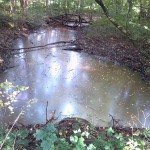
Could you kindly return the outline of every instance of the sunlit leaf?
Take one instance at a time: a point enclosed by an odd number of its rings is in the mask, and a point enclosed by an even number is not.
[[[4,107],[4,104],[2,100],[0,100],[0,106],[3,107]]]
[[[112,136],[114,132],[115,131],[111,128],[113,127],[109,127],[107,130],[107,134],[108,136]]]

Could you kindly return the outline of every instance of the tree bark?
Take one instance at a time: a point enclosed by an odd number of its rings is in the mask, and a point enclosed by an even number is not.
[[[95,0],[101,7],[105,15],[114,26],[121,32],[125,35],[128,36],[128,32],[115,21],[115,19],[110,17],[108,10],[105,6],[102,0]]]
[[[11,4],[10,8],[11,6],[11,12],[14,13],[16,12],[16,0],[12,0],[11,1],[10,0]]]
[[[146,13],[144,9],[144,0],[140,0],[140,9],[139,20],[141,20],[145,18],[146,17]]]

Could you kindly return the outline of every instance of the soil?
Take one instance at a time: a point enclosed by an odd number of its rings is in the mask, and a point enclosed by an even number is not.
[[[105,60],[111,61],[111,62],[120,64],[121,65],[125,66],[141,74],[143,79],[149,83],[150,83],[150,72],[148,71],[147,71],[150,66],[150,59],[146,58],[141,52],[138,47],[137,49],[134,44],[128,39],[122,35],[115,35],[117,34],[111,35],[107,35],[99,34],[99,36],[88,36],[86,32],[84,32],[84,29],[80,29],[82,30],[78,30],[77,36],[78,38],[77,42],[78,44],[81,48],[83,52],[99,56]]]
[[[10,65],[10,58],[12,55],[12,45],[14,40],[19,37],[26,36],[28,36],[26,35],[30,32],[25,29],[22,30],[9,28],[5,27],[7,28],[3,27],[5,28],[0,28],[0,73],[6,70],[7,69],[13,67],[11,66]]]

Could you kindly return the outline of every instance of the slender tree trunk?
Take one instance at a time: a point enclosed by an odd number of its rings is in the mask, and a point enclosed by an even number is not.
[[[132,12],[133,4],[132,0],[128,0],[128,7],[129,5],[128,10],[128,14],[131,14]]]
[[[28,6],[28,0],[20,0],[20,5],[22,9],[22,19],[24,19],[24,17],[26,14],[26,10]]]
[[[115,21],[115,19],[110,17],[108,10],[105,6],[102,0],[95,0],[101,7],[104,13],[111,23],[120,31],[125,35],[128,36],[128,32]]]
[[[48,5],[49,1],[50,0],[46,0],[45,2],[45,6],[48,7],[49,3]]]
[[[144,0],[140,0],[140,7],[139,20],[141,20],[145,18],[144,3]]]
[[[12,10],[9,10],[13,13],[17,12],[16,11],[16,0],[12,0],[10,1],[11,3],[10,9]]]
[[[127,3],[128,1],[128,12],[126,22],[126,31],[128,28],[129,22],[132,16],[132,12],[133,4],[132,0],[128,0]]]
[[[148,8],[147,15],[147,19],[150,19],[150,3],[149,1]]]

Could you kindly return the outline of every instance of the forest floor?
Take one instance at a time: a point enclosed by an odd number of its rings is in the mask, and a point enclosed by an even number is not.
[[[112,27],[107,28],[103,27],[87,27],[85,28],[77,31],[77,42],[81,48],[83,52],[89,53],[90,54],[99,56],[106,60],[128,67],[130,69],[140,73],[141,74],[143,79],[148,82],[150,81],[150,74],[149,70],[150,64],[150,60],[144,56],[139,48],[136,48],[132,42],[117,31]]]

